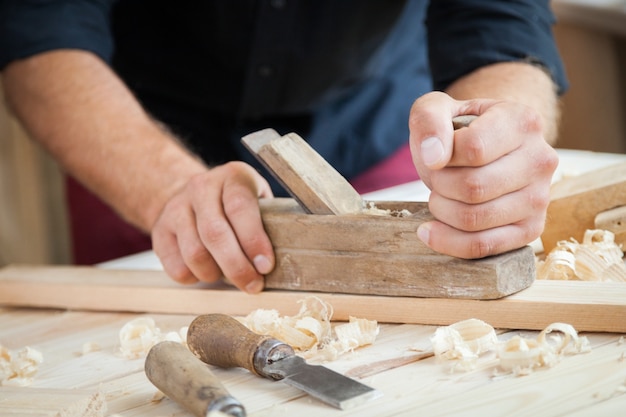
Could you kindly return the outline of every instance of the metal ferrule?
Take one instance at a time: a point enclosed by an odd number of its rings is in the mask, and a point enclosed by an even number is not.
[[[285,374],[280,372],[268,371],[268,366],[278,361],[296,355],[292,347],[276,339],[270,338],[260,344],[254,356],[253,361],[254,367],[258,374],[265,377],[276,380],[284,379]]]
[[[213,412],[220,412],[228,416],[237,417],[246,417],[246,412],[242,404],[238,400],[231,396],[225,396],[217,399],[210,404],[205,413],[205,417],[210,417]]]

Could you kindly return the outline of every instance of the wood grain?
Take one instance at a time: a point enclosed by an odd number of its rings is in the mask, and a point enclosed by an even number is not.
[[[157,344],[150,349],[145,361],[145,372],[148,379],[167,396],[192,413],[195,417],[207,417],[210,412],[222,412],[228,416],[245,416],[245,411],[242,405],[235,398],[231,396],[214,373],[183,344],[171,341],[164,341]]]
[[[104,394],[85,390],[73,390],[46,388],[14,387],[0,387],[0,416],[5,417],[104,417],[107,408]]]
[[[209,286],[205,285],[183,286],[176,284],[161,271],[141,271],[107,270],[90,267],[40,266],[10,266],[0,270],[0,305],[54,308],[81,310],[192,314],[221,313],[235,315],[245,315],[258,308],[276,309],[283,314],[296,314],[300,307],[299,301],[312,294],[330,303],[334,309],[334,320],[344,321],[351,316],[374,319],[380,322],[446,325],[469,318],[479,318],[498,328],[541,330],[553,322],[567,322],[580,331],[626,332],[626,283],[612,283],[553,281],[536,281],[531,287],[516,294],[497,300],[478,300],[377,296],[268,290],[256,295],[250,295],[226,286]]]
[[[564,179],[554,184],[551,190],[551,201],[548,208],[545,228],[541,238],[546,253],[555,247],[558,241],[573,238],[582,243],[585,230],[595,228],[595,222],[596,216],[605,211],[626,205],[626,163],[618,163],[613,165],[587,173],[583,175]],[[617,243],[625,243],[621,241]]]
[[[303,139],[295,133],[282,136],[272,129],[267,129],[242,137],[242,142],[254,155],[301,205],[308,213],[317,214],[351,214],[361,212],[365,206],[361,197],[346,179],[326,161]]]
[[[365,213],[345,215],[321,215],[307,214],[291,199],[269,199],[260,202],[264,226],[274,246],[277,263],[276,269],[266,276],[266,288],[356,294],[481,299],[495,299],[517,292],[531,285],[535,277],[535,258],[531,247],[526,247],[500,255],[476,260],[464,260],[434,252],[420,241],[416,232],[419,225],[432,219],[426,203],[402,202],[376,202],[376,208],[393,214],[377,215]],[[403,210],[411,212],[406,216],[391,215]]]

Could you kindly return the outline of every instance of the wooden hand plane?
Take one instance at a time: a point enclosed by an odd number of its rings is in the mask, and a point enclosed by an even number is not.
[[[241,141],[284,186],[294,199],[261,199],[260,206],[264,225],[274,247],[277,261],[276,267],[265,279],[265,288],[354,294],[475,299],[494,299],[503,297],[529,287],[536,278],[534,251],[528,246],[499,255],[476,260],[464,260],[435,252],[420,241],[416,232],[420,224],[433,218],[424,202],[366,202],[343,177],[300,137],[293,133],[282,136],[270,128],[245,136]]]

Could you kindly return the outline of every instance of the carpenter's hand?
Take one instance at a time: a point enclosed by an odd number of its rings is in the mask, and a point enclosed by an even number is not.
[[[434,92],[419,98],[413,105],[409,119],[411,148],[414,162],[421,177],[431,191],[429,206],[431,212],[437,220],[422,224],[418,231],[419,238],[435,251],[462,258],[479,258],[500,253],[520,247],[536,239],[543,231],[552,175],[558,163],[556,151],[545,142],[539,115],[528,107],[510,102],[481,99],[457,102],[444,93]],[[479,116],[468,127],[454,131],[451,120],[454,116],[472,114]]]
[[[194,177],[167,203],[152,230],[153,247],[168,274],[179,283],[192,283],[198,281],[213,282],[224,276],[240,289],[252,293],[260,292],[263,287],[263,275],[268,273],[274,268],[274,255],[271,243],[263,228],[257,198],[273,196],[268,183],[250,166],[241,162],[232,162],[211,169]]]

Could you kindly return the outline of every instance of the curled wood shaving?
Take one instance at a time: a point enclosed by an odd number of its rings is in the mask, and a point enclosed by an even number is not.
[[[377,322],[369,320],[350,317],[349,322],[337,325],[333,328],[331,322],[333,311],[332,306],[317,297],[311,296],[299,301],[301,308],[295,316],[281,316],[276,310],[268,309],[259,309],[255,310],[245,317],[238,319],[248,328],[258,334],[269,335],[286,343],[294,348],[301,356],[326,360],[333,360],[343,353],[374,342],[379,330]]]
[[[498,365],[501,371],[515,375],[527,375],[537,368],[555,366],[564,355],[583,353],[591,351],[587,337],[579,337],[573,326],[565,323],[553,323],[540,332],[536,339],[525,338],[517,335],[506,341],[500,343],[493,328],[486,323],[476,319],[470,319],[448,326],[438,328],[431,339],[435,356],[451,363],[451,370],[462,370],[467,371],[475,368],[479,358],[484,352],[495,351],[499,360]],[[561,335],[551,335],[554,331]]]
[[[573,326],[565,323],[553,323],[547,327],[538,335],[537,339],[529,339],[516,336],[500,346],[498,353],[500,360],[500,369],[518,375],[528,375],[533,369],[543,367],[551,367],[557,364],[564,355],[568,355],[589,352],[590,348],[589,343],[586,337],[579,337]],[[552,344],[545,337],[552,332],[558,332],[563,336],[551,336]]]
[[[574,238],[569,241],[564,240],[557,243],[556,247],[544,259],[537,262],[537,279],[563,280],[606,281],[626,282],[626,266],[623,259],[624,254],[621,248],[614,241],[614,234],[606,230],[593,229],[585,232],[582,243],[578,243]]]
[[[494,328],[483,321],[476,319],[469,319],[444,327],[439,327],[431,338],[434,353],[436,357],[447,360],[452,360],[452,369],[469,370],[475,367],[478,357],[483,353],[492,349],[497,342],[497,338]]]
[[[37,350],[27,346],[18,350],[10,350],[0,344],[0,386],[27,386],[32,384],[34,377],[38,371],[40,365],[43,361],[43,356],[41,352]]]
[[[238,320],[255,333],[272,336],[290,345],[297,351],[307,351],[320,344],[326,343],[331,338],[331,319],[333,312],[332,307],[317,297],[309,297],[299,301],[301,305],[299,312],[294,316],[282,316],[274,309],[259,309],[255,310],[245,317]]]
[[[174,341],[180,343],[185,344],[188,327],[183,327],[177,332],[170,332],[163,334],[160,329],[156,326],[154,319],[150,317],[139,317],[128,322],[121,328],[119,334],[120,352],[124,358],[131,359],[135,359],[146,356],[152,346],[161,341]]]

